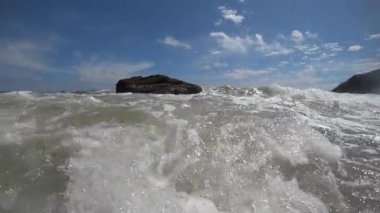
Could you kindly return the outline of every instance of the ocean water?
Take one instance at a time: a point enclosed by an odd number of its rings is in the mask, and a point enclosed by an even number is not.
[[[104,212],[184,212],[189,213],[244,212],[361,212],[365,213],[380,212],[380,96],[340,94],[317,90],[300,90],[282,87],[246,88],[221,87],[205,89],[201,94],[187,95],[116,94],[104,91],[89,94],[14,92],[0,94],[0,212],[56,212],[61,213]]]

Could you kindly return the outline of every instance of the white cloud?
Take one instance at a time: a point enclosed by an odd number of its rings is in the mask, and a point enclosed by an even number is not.
[[[304,36],[303,33],[297,30],[293,30],[291,34],[291,37],[293,41],[298,42],[302,42],[304,40]]]
[[[225,20],[229,20],[235,23],[236,24],[240,24],[244,19],[245,18],[241,15],[238,15],[236,10],[228,9],[226,7],[222,6],[220,6],[219,9],[221,11],[222,15]]]
[[[305,34],[307,38],[314,39],[318,38],[318,33],[313,33],[309,31],[306,31]]]
[[[226,73],[226,76],[229,77],[230,77],[235,80],[240,80],[249,78],[264,75],[268,74],[272,71],[263,70],[259,70],[249,69],[244,68],[246,69],[236,69],[230,72]]]
[[[342,48],[339,43],[333,42],[335,43],[325,43],[323,46],[324,48],[331,51],[338,52],[343,50],[343,46]]]
[[[318,38],[319,34],[311,31],[302,32],[298,30],[293,30],[289,37],[282,34],[276,35],[280,40],[286,42],[285,44],[292,45],[287,48],[288,49],[296,51],[296,56],[299,57],[299,64],[301,65],[310,63],[312,61],[318,61],[332,57],[336,56],[338,52],[343,50],[339,43],[322,43]],[[295,43],[288,43],[292,41]]]
[[[306,55],[313,55],[318,53],[321,47],[320,46],[316,41],[310,41],[317,38],[318,38],[318,34],[313,32],[307,31],[303,33],[297,30],[293,30],[290,36],[290,40],[294,41],[295,43],[293,47],[295,49],[301,52]],[[282,35],[281,36],[284,40],[288,38]]]
[[[337,56],[338,52],[342,51],[344,49],[340,44],[336,42],[324,43],[316,42],[312,42],[308,40],[304,40],[306,42],[298,43],[293,47],[297,50],[303,54],[302,60],[304,64],[306,64],[312,61],[319,61],[327,59],[332,57]],[[306,34],[305,32],[306,38],[309,38]]]
[[[221,54],[221,51],[219,50],[212,50],[211,49],[210,54],[215,55]]]
[[[297,46],[296,48],[303,52],[306,55],[310,55],[317,54],[319,49],[321,48],[315,44],[311,45]]]
[[[294,50],[285,47],[279,43],[278,42],[274,42],[270,44],[269,44],[265,42],[262,35],[260,34],[255,34],[254,45],[255,43],[256,51],[263,53],[266,56],[282,55],[286,55],[292,53],[293,51]]]
[[[17,67],[24,68],[31,70],[47,70],[49,66],[46,56],[48,52],[52,51],[52,48],[48,42],[45,44],[29,41],[13,41],[11,42],[4,42],[0,43],[2,47],[0,50],[0,64],[3,64]]]
[[[306,64],[312,61],[318,61],[330,58],[336,56],[338,52],[345,50],[339,43],[335,42],[323,43],[317,39],[319,35],[316,33],[310,31],[302,32],[297,30],[293,30],[289,37],[279,33],[278,37],[282,40],[287,42],[291,40],[295,42],[292,47],[292,49],[297,51],[297,52],[303,54],[299,57],[301,57],[301,64]]]
[[[226,50],[233,52],[242,53],[246,53],[249,49],[249,48],[253,47],[255,51],[259,52],[267,56],[282,55],[286,55],[294,51],[283,46],[278,42],[268,43],[265,42],[263,36],[260,34],[256,34],[253,36],[248,36],[242,37],[238,36],[232,37],[223,32],[212,32],[210,35],[215,38],[221,47]]]
[[[350,47],[346,50],[349,51],[358,51],[362,49],[362,46],[358,45],[351,45],[353,46],[348,46]]]
[[[209,35],[212,37],[214,37],[221,47],[226,50],[234,52],[243,53],[247,52],[249,46],[253,44],[253,40],[248,36],[244,38],[238,36],[232,37],[229,36],[223,32],[213,32]]]
[[[187,49],[191,49],[191,46],[188,44],[184,42],[182,42],[178,40],[171,36],[168,36],[166,37],[162,40],[157,40],[160,42],[169,46],[180,48]]]
[[[81,80],[89,82],[98,83],[108,83],[115,82],[120,79],[127,77],[134,73],[150,68],[154,66],[154,64],[149,62],[132,63],[122,62],[115,62],[107,61],[103,62],[93,61],[88,61],[90,62],[85,62],[79,65],[74,67],[73,70],[75,72],[80,76]]]
[[[380,33],[378,34],[373,34],[368,37],[369,40],[380,39]]]

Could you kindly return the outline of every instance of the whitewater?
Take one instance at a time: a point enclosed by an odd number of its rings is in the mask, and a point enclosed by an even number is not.
[[[170,213],[265,212],[304,212],[309,213],[330,212],[369,213],[380,212],[380,95],[366,95],[340,94],[314,89],[302,90],[276,86],[244,89],[226,86],[215,88],[206,88],[201,94],[191,95],[117,94],[107,91],[80,94],[70,93],[37,93],[28,91],[0,93],[0,212],[14,213],[25,212],[29,213],[52,212],[62,213],[155,212]]]

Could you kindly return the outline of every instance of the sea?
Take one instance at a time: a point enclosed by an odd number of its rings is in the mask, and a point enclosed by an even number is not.
[[[191,95],[117,94],[111,91],[98,91],[79,93],[39,93],[28,91],[5,92],[0,94],[0,212],[9,213],[147,213],[215,213],[219,212],[256,213],[286,212],[309,213],[341,212],[354,213],[380,213],[380,95],[369,95],[340,94],[314,89],[303,90],[278,86],[250,88],[223,87],[205,88],[202,93]]]

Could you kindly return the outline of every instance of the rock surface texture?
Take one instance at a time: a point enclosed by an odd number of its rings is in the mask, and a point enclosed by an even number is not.
[[[127,92],[138,93],[142,93],[165,94],[194,94],[199,93],[203,90],[200,86],[162,75],[153,75],[146,77],[138,76],[119,80],[116,86],[116,93],[123,93]]]
[[[333,92],[344,93],[355,93],[364,94],[369,93],[380,94],[380,69],[379,69],[366,73],[360,74],[356,74],[346,81],[340,84],[335,88],[332,90]]]

